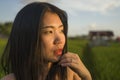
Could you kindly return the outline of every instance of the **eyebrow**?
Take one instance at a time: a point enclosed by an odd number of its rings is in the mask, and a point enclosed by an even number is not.
[[[39,29],[51,28],[55,28],[55,26],[44,26],[46,27],[42,27]],[[57,27],[59,28],[64,27],[62,26],[64,25],[60,25],[60,26]]]

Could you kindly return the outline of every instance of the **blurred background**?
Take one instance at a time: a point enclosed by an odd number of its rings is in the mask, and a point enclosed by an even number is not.
[[[69,26],[68,33],[68,50],[75,53],[79,54],[80,57],[84,63],[91,73],[93,80],[120,80],[120,76],[119,78],[120,72],[120,30],[120,0],[75,0],[71,1],[65,0],[5,0],[1,0],[0,3],[0,59],[6,44],[9,37],[13,22],[16,15],[19,11],[22,8],[27,4],[36,1],[48,2],[52,4],[53,4],[66,11],[68,15],[68,22]],[[0,78],[4,76],[3,70],[2,69],[0,64]]]

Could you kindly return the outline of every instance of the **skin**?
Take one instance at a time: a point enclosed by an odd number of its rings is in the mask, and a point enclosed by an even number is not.
[[[52,13],[48,12],[46,12],[43,18],[43,25],[41,33],[42,45],[42,53],[46,56],[44,57],[46,61],[51,62],[55,62],[59,60],[62,53],[62,50],[64,46],[65,42],[65,37],[63,32],[64,28],[62,23],[60,19],[57,15],[57,14]]]
[[[56,61],[60,60],[59,65],[63,66],[64,67],[68,67],[68,70],[71,74],[68,75],[71,75],[72,73],[73,78],[72,76],[73,79],[72,79],[68,79],[71,80],[75,79],[76,80],[81,80],[79,79],[86,80],[92,80],[91,77],[90,73],[89,72],[82,62],[77,54],[69,52],[68,53],[63,55],[62,57],[61,54],[62,54],[62,50],[64,46],[65,42],[65,36],[63,32],[64,28],[64,27],[58,15],[54,13],[48,12],[46,12],[44,16],[43,21],[42,33],[41,37],[42,37],[43,54],[45,54],[45,59],[46,59],[48,63],[46,64],[52,64],[52,62],[56,62]],[[51,66],[49,65],[48,65],[49,67],[48,68]],[[61,58],[60,57],[61,55]]]

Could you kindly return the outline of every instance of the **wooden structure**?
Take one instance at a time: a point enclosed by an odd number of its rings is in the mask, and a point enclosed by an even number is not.
[[[114,35],[112,31],[90,31],[89,34],[90,43],[88,43],[92,46],[97,46],[101,45],[106,46],[110,44],[108,42],[111,40],[112,40],[112,38]]]
[[[116,40],[116,42],[120,42],[120,37],[117,37]]]

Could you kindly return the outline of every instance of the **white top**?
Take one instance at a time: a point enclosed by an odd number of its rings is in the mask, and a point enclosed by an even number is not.
[[[0,80],[15,80],[15,77],[13,73],[7,75],[1,79]]]

